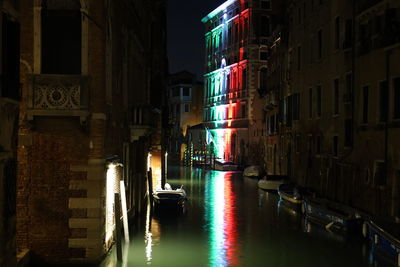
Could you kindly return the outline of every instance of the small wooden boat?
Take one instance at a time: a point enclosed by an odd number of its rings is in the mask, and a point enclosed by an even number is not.
[[[400,266],[400,223],[392,222],[380,222],[378,227],[378,223],[371,220],[369,220],[363,223],[363,235],[368,238],[373,249],[374,254],[382,253],[385,258],[389,258],[389,260],[398,265],[395,266]]]
[[[252,166],[250,166],[244,169],[243,176],[247,177],[256,178],[260,177],[263,173],[263,171],[261,167],[256,165]]]
[[[270,175],[268,175],[258,181],[258,187],[264,190],[277,191],[280,185],[284,183],[285,181],[286,176]]]
[[[303,203],[302,207],[302,211],[306,216],[309,220],[319,224],[324,225],[327,230],[333,230],[346,232],[350,230],[360,231],[361,223],[361,217],[357,211],[347,206],[325,199],[314,197],[306,197]]]
[[[280,197],[281,200],[286,203],[300,208],[302,203],[304,202],[303,197],[301,193],[301,188],[293,184],[281,184],[278,189],[278,193]]]
[[[187,199],[185,190],[182,187],[174,190],[171,187],[167,182],[165,185],[165,189],[157,188],[153,193],[153,197],[155,205],[169,207],[183,207],[186,200]]]
[[[238,170],[238,165],[237,165],[232,162],[228,161],[216,160],[215,163],[215,170],[224,171],[234,171]]]

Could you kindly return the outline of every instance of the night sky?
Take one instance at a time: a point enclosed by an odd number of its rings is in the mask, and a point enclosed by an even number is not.
[[[197,79],[201,81],[203,80],[204,66],[204,27],[202,21],[200,20],[226,0],[168,0],[168,45],[169,67],[170,74],[183,70],[187,70],[197,74]]]

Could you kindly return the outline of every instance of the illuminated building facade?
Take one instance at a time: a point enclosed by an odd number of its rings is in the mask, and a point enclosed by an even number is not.
[[[270,35],[270,28],[274,20],[272,1],[230,0],[225,2],[202,19],[205,26],[205,38],[206,50],[204,84],[204,98],[203,119],[208,128],[208,137],[206,141],[217,158],[223,161],[232,161],[239,164],[262,163],[264,151],[261,138],[263,134],[263,116],[262,105],[258,92],[264,80],[259,78],[264,73],[267,66],[268,46],[268,39]],[[253,153],[252,149],[262,147],[260,151]]]

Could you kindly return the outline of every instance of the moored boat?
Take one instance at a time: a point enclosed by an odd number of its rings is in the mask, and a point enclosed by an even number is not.
[[[232,162],[228,161],[216,160],[215,163],[215,170],[224,171],[234,171],[238,170],[238,165],[237,165]]]
[[[368,238],[373,249],[374,254],[378,254],[382,253],[382,256],[389,259],[391,262],[396,264],[396,266],[400,266],[400,223],[392,222],[378,222],[380,223],[370,220],[366,220],[363,225],[363,235]]]
[[[268,176],[264,176],[264,178],[259,180],[258,183],[258,187],[264,190],[277,191],[280,185],[284,183],[285,181],[286,176],[274,175],[266,175]]]
[[[156,189],[153,193],[153,198],[155,205],[168,207],[177,208],[181,208],[183,207],[186,200],[187,199],[185,190],[182,187],[174,190],[171,187],[167,182],[165,185],[165,189],[160,188]]]
[[[278,193],[280,197],[280,199],[286,203],[300,208],[302,203],[303,203],[303,197],[301,193],[301,188],[293,184],[281,184],[278,188]]]
[[[302,211],[306,216],[309,220],[322,225],[328,230],[333,230],[346,232],[350,230],[355,231],[359,231],[361,224],[361,217],[357,211],[347,206],[325,199],[314,197],[306,197],[303,203],[302,207]]]
[[[253,166],[246,167],[243,172],[243,176],[247,177],[256,178],[260,177],[263,173],[263,171],[261,167],[257,165],[251,165]]]

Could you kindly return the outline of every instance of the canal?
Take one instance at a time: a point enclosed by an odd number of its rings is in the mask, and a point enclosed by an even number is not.
[[[124,262],[117,264],[114,250],[100,267],[129,266],[180,266],[184,267],[197,266],[231,266],[312,267],[363,266],[384,267],[389,266],[373,258],[365,242],[359,238],[332,233],[305,220],[302,215],[282,204],[277,194],[258,190],[256,179],[244,178],[240,172],[222,172],[197,169],[175,167],[170,169],[168,182],[175,188],[182,185],[188,194],[187,211],[183,214],[169,214],[153,215],[148,212],[146,216],[133,223],[131,229],[131,242],[124,246],[123,253]]]

